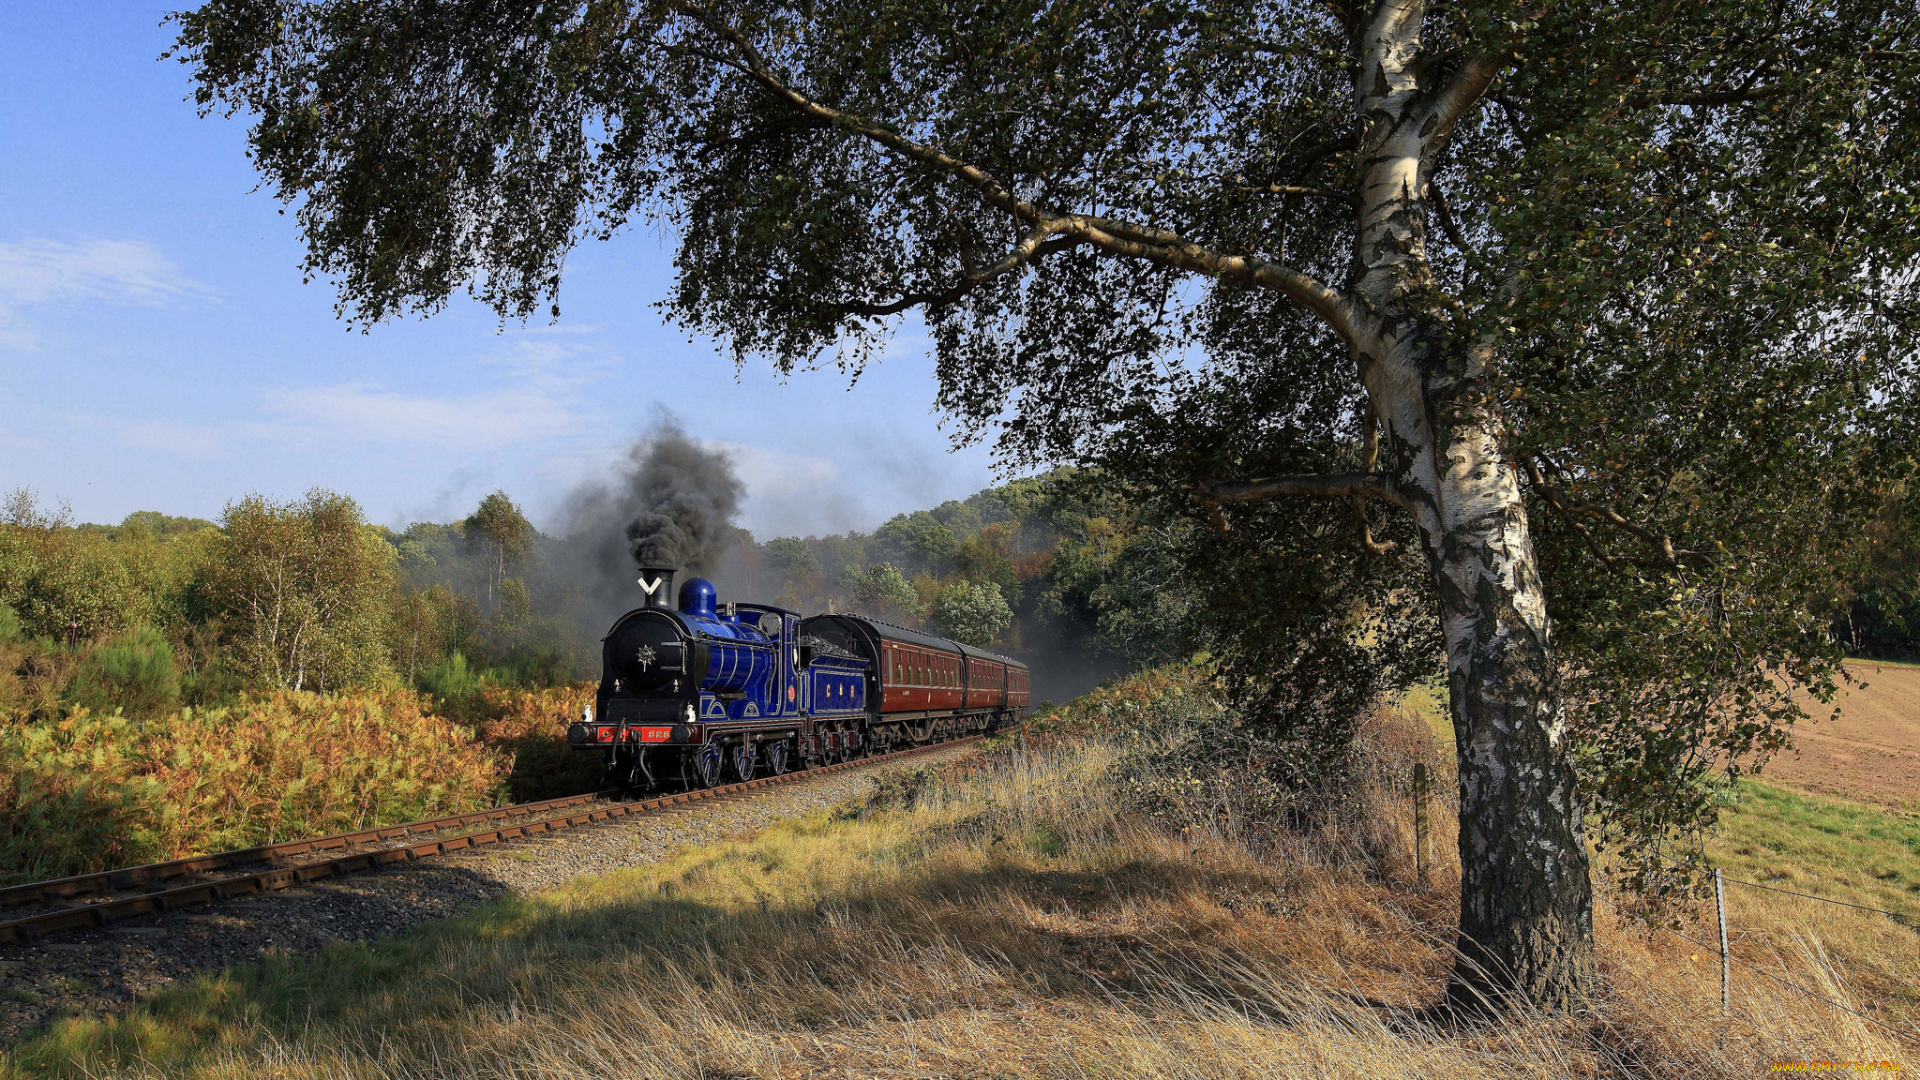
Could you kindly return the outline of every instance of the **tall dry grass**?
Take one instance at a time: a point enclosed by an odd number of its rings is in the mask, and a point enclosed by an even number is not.
[[[1719,1015],[1717,980],[1601,914],[1600,943],[1607,984],[1583,1015],[1514,1015],[1496,1024],[1456,1028],[1428,1009],[1445,981],[1453,902],[1447,880],[1423,885],[1406,864],[1377,857],[1396,833],[1251,837],[1244,819],[1212,812],[1169,823],[1122,778],[1138,765],[1137,747],[1085,735],[1008,743],[961,769],[894,774],[865,804],[781,824],[747,840],[686,851],[668,861],[491,908],[394,943],[228,973],[166,995],[113,1022],[69,1022],[18,1052],[8,1069],[127,1076],[447,1078],[789,1077],[1752,1077],[1780,1060],[1912,1060],[1879,1030],[1762,987],[1743,987],[1730,1016]],[[1793,973],[1844,997],[1849,985],[1810,940]],[[1391,814],[1393,792],[1371,794]]]

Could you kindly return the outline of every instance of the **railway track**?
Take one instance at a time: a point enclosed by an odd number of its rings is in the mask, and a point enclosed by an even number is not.
[[[44,909],[0,921],[0,943],[35,943],[42,935],[111,927],[120,920],[271,893],[316,880],[372,870],[444,854],[630,816],[652,814],[698,801],[742,797],[773,787],[979,741],[986,736],[976,735],[901,751],[727,785],[626,802],[613,801],[617,793],[609,791],[520,804],[357,831],[0,888],[0,915],[24,907]],[[474,825],[487,826],[474,831],[458,832]]]

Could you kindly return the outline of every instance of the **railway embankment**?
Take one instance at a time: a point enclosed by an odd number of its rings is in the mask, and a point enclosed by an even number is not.
[[[15,1047],[9,1069],[96,1075],[858,1077],[1753,1076],[1779,1061],[1913,1061],[1916,1048],[1879,1025],[1911,1028],[1917,1012],[1880,978],[1913,978],[1912,966],[1876,973],[1816,944],[1853,934],[1894,946],[1912,932],[1860,913],[1740,910],[1733,948],[1740,963],[1808,987],[1854,1012],[1811,1000],[1742,969],[1723,1015],[1716,957],[1627,920],[1604,889],[1597,918],[1605,984],[1589,1010],[1575,1017],[1513,1016],[1497,1024],[1457,1028],[1427,1010],[1447,976],[1456,877],[1443,834],[1429,863],[1413,858],[1412,813],[1395,773],[1424,754],[1418,717],[1382,714],[1362,737],[1377,766],[1357,771],[1313,825],[1275,829],[1273,815],[1305,812],[1222,762],[1259,763],[1253,746],[1220,746],[1222,714],[1195,679],[1154,675],[1126,682],[939,768],[908,762],[807,794],[794,813],[673,836],[670,852],[623,861],[592,847],[579,867],[549,877],[540,869],[469,912],[373,942],[347,941],[187,980],[103,1019],[61,1021]],[[1779,859],[1818,857],[1785,841]]]
[[[255,897],[118,922],[109,927],[49,936],[36,943],[0,946],[0,1045],[7,1045],[56,1016],[99,1019],[124,1011],[130,1004],[193,979],[243,965],[325,964],[328,949],[387,939],[509,896],[537,894],[586,877],[656,862],[685,847],[750,835],[780,820],[841,804],[868,790],[875,770],[903,767],[903,762],[879,758],[826,775],[740,795],[718,798],[382,868],[377,872],[334,877]],[[935,762],[968,752],[969,746],[936,747],[910,760]]]

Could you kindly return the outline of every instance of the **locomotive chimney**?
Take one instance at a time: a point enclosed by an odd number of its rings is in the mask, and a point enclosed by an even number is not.
[[[672,567],[651,566],[639,568],[638,584],[645,595],[645,607],[670,609],[674,607],[673,581],[677,570]]]

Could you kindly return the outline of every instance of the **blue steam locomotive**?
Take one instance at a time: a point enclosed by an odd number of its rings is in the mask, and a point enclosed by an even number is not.
[[[1029,671],[1017,660],[862,616],[830,613],[808,617],[775,606],[719,602],[711,582],[693,577],[679,591],[677,608],[666,602],[676,573],[672,568],[644,567],[638,580],[648,602],[617,620],[603,641],[603,674],[593,710],[568,730],[573,747],[606,753],[609,782],[628,789],[651,789],[674,775],[690,786],[709,786],[771,773],[990,729],[1015,718],[1029,703]]]

